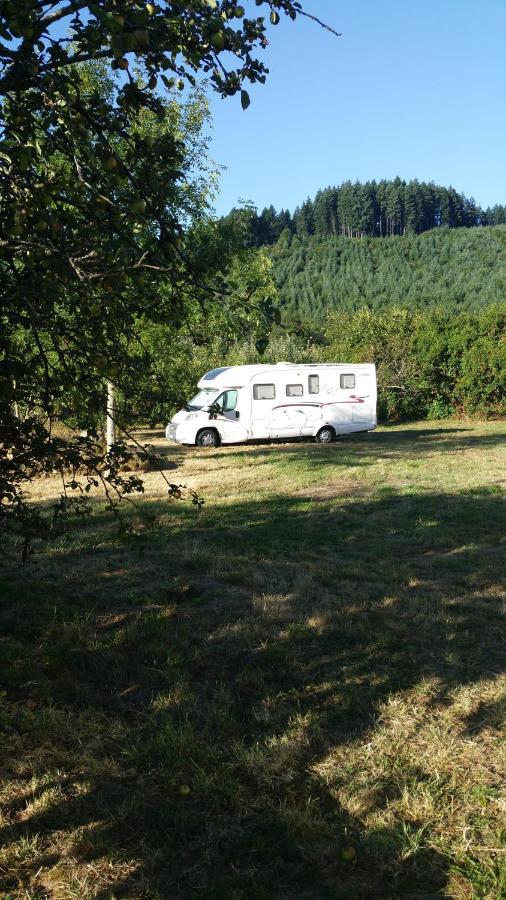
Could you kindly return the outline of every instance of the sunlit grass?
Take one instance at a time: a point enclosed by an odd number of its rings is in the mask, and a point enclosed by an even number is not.
[[[2,688],[0,718],[3,734],[1,809],[0,889],[5,897],[372,898],[429,897],[500,898],[505,890],[504,695],[504,546],[505,424],[448,422],[385,429],[325,447],[306,443],[224,448],[210,452],[159,445],[176,465],[169,477],[206,496],[204,510],[166,500],[161,475],[147,473],[144,505],[156,519],[153,525],[132,510],[133,535],[120,535],[98,496],[92,520],[37,548],[26,570],[14,564],[0,575]],[[43,503],[59,487],[49,479],[33,486],[33,497]]]

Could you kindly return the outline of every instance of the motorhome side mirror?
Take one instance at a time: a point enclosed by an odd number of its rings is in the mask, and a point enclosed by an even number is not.
[[[239,419],[240,415],[239,411],[236,411],[235,414],[235,418],[238,419]]]

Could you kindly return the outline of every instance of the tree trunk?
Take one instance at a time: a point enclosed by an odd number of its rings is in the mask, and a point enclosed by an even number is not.
[[[112,381],[108,380],[107,383],[107,398],[106,421],[106,439],[107,451],[108,453],[116,442],[115,406],[115,387]]]

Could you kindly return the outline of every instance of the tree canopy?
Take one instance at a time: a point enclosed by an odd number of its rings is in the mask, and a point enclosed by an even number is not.
[[[383,237],[413,233],[417,234],[436,228],[451,228],[506,224],[506,207],[499,205],[483,210],[472,197],[467,197],[453,188],[415,180],[407,181],[397,177],[391,180],[368,181],[364,183],[347,181],[335,187],[328,187],[317,192],[314,198],[309,197],[291,212],[284,209],[277,211],[272,204],[259,212],[251,208],[248,238],[252,246],[270,245],[276,242],[285,229],[303,240],[312,236],[322,238],[339,235],[353,238],[367,236]]]
[[[116,468],[82,439],[55,438],[53,423],[67,398],[79,396],[90,413],[103,405],[104,377],[116,377],[130,363],[126,351],[142,320],[171,323],[174,332],[184,324],[189,303],[204,311],[234,292],[225,280],[233,249],[226,228],[210,236],[198,222],[206,208],[205,181],[194,181],[194,163],[200,156],[177,124],[166,92],[195,86],[200,75],[224,98],[240,92],[243,109],[250,103],[245,84],[264,81],[268,70],[258,55],[267,45],[266,28],[284,16],[309,15],[293,0],[256,0],[257,15],[251,17],[237,0],[163,0],[157,3],[134,0],[15,0],[0,0],[0,271],[2,323],[0,342],[0,385],[1,407],[0,476],[2,525],[28,517],[35,528],[34,512],[27,505],[22,486],[39,469],[84,467],[90,478],[114,479]],[[17,413],[23,402],[32,411],[23,421]],[[203,109],[195,105],[196,129]],[[128,490],[123,482],[116,481],[117,491]],[[269,315],[272,303],[264,301],[264,311]]]

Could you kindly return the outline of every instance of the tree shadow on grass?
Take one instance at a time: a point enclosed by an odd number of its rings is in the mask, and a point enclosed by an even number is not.
[[[490,729],[497,732],[498,735],[505,726],[506,722],[506,692],[497,700],[489,703],[484,701],[479,704],[477,709],[473,713],[466,717],[466,731],[469,736],[475,735],[483,731],[484,728]]]
[[[427,457],[435,453],[447,452],[453,454],[467,451],[500,448],[504,443],[504,434],[476,434],[474,429],[463,427],[415,429],[407,427],[401,430],[364,432],[340,436],[338,440],[329,445],[316,444],[310,439],[263,442],[252,442],[245,445],[225,445],[215,450],[194,447],[178,448],[184,459],[184,454],[202,463],[206,472],[211,473],[221,468],[223,459],[232,458],[256,465],[263,462],[276,463],[283,467],[289,461],[322,467],[339,465],[357,467],[373,464],[376,460],[404,459],[409,460]],[[165,452],[162,446],[161,454],[174,452],[170,444]]]
[[[416,755],[398,773],[383,772],[380,789],[370,801],[380,824],[369,825],[338,798],[350,773],[334,768],[327,779],[320,773],[336,753],[340,763],[379,733],[384,704],[430,681],[438,683],[430,704],[442,704],[456,690],[496,676],[504,667],[504,632],[497,586],[502,559],[505,509],[498,494],[477,491],[455,495],[390,496],[379,500],[318,504],[287,496],[225,506],[192,521],[191,529],[159,530],[121,548],[105,541],[95,551],[67,546],[40,578],[19,572],[5,587],[1,623],[10,636],[3,655],[5,747],[3,775],[20,788],[5,808],[8,823],[0,834],[5,844],[41,835],[36,869],[32,859],[4,876],[5,891],[20,883],[34,889],[54,859],[54,835],[67,835],[60,848],[60,865],[90,866],[104,876],[83,889],[82,896],[248,898],[423,898],[446,895],[452,855],[435,849],[426,822],[389,820],[386,810],[407,784],[428,777]],[[52,779],[34,790],[32,774]],[[110,880],[109,859],[117,866],[117,878]],[[91,580],[83,594],[84,572]]]

